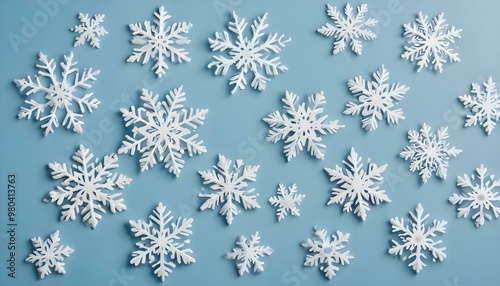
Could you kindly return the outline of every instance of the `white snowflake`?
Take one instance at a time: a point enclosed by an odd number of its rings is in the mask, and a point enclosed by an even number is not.
[[[75,67],[77,63],[74,59],[73,53],[64,56],[64,62],[59,63],[62,69],[61,75],[62,81],[59,80],[55,72],[57,66],[53,59],[48,60],[47,56],[43,53],[39,53],[39,61],[42,63],[35,65],[40,69],[34,80],[29,76],[25,79],[19,79],[13,80],[21,92],[26,91],[27,96],[40,92],[45,94],[45,102],[40,102],[33,99],[24,101],[29,106],[21,108],[18,114],[18,118],[25,118],[29,119],[33,116],[37,120],[43,123],[41,126],[44,131],[45,136],[53,132],[55,128],[59,126],[58,110],[62,110],[64,114],[62,125],[68,129],[72,128],[74,132],[81,134],[83,131],[83,126],[84,122],[79,119],[87,110],[90,114],[101,102],[97,99],[92,97],[94,93],[88,93],[81,97],[76,97],[75,92],[79,89],[89,89],[92,85],[100,71],[99,70],[93,71],[92,68],[86,69],[80,74]],[[47,82],[41,79],[46,78]],[[46,108],[50,111],[45,112]]]
[[[389,220],[392,225],[392,232],[397,234],[402,244],[392,239],[393,246],[389,249],[389,254],[397,256],[403,255],[403,252],[410,252],[408,257],[404,256],[403,260],[408,259],[412,261],[407,265],[418,273],[426,266],[423,260],[427,258],[427,252],[431,254],[434,262],[438,259],[439,261],[443,261],[446,257],[445,251],[447,247],[438,247],[442,242],[441,240],[435,241],[435,237],[439,234],[444,234],[446,230],[445,225],[446,227],[447,222],[443,220],[434,220],[430,226],[426,227],[428,214],[423,215],[424,209],[420,203],[415,210],[416,214],[410,212],[411,220],[409,222],[410,226],[405,225],[405,219],[396,217]]]
[[[49,238],[43,241],[40,237],[35,237],[31,239],[32,244],[35,249],[26,259],[27,262],[35,264],[39,273],[41,279],[50,274],[51,274],[51,268],[61,274],[65,274],[65,265],[64,261],[65,257],[69,257],[74,250],[68,246],[59,245],[60,241],[59,232],[58,230],[51,234]]]
[[[233,10],[233,20],[229,22],[228,29],[236,35],[234,44],[228,32],[224,31],[223,33],[216,32],[214,39],[209,38],[210,48],[215,52],[219,51],[222,52],[228,50],[229,58],[222,55],[213,55],[214,60],[208,64],[208,69],[215,67],[214,75],[226,75],[232,65],[239,72],[230,77],[229,85],[234,85],[231,94],[233,94],[240,89],[244,90],[247,84],[246,74],[250,71],[254,77],[251,83],[251,87],[260,91],[265,90],[267,83],[272,79],[267,76],[276,76],[280,71],[281,73],[289,69],[279,61],[281,57],[272,57],[273,54],[278,54],[281,50],[291,39],[284,39],[284,35],[278,36],[277,32],[268,34],[264,42],[261,42],[265,35],[264,30],[269,26],[265,22],[267,18],[267,13],[253,21],[251,26],[252,38],[249,39],[243,35],[248,24],[244,18],[240,19]]]
[[[70,29],[73,33],[74,32],[81,34],[75,38],[74,47],[82,45],[87,41],[89,41],[91,46],[95,48],[100,48],[100,40],[97,36],[103,36],[109,33],[100,25],[103,23],[105,15],[103,14],[98,14],[90,18],[88,14],[79,13],[78,18],[82,24],[77,25]]]
[[[485,219],[492,220],[493,216],[487,212],[491,212],[497,219],[500,215],[500,202],[498,206],[494,204],[500,201],[500,193],[492,191],[497,187],[500,187],[500,179],[495,180],[493,175],[487,175],[487,168],[482,165],[478,168],[476,168],[477,178],[473,173],[470,177],[464,174],[464,176],[457,179],[457,186],[464,188],[470,188],[472,191],[461,194],[454,194],[449,197],[449,202],[453,204],[459,205],[457,217],[468,217],[469,213],[473,211],[471,218],[475,221],[475,226],[478,227],[485,223]]]
[[[190,44],[190,39],[183,35],[189,33],[189,29],[192,27],[192,23],[180,22],[176,22],[169,26],[166,25],[167,20],[172,16],[165,10],[164,6],[160,6],[158,11],[154,13],[156,26],[151,24],[149,20],[144,21],[144,28],[141,23],[130,24],[129,26],[132,31],[134,36],[131,42],[136,45],[143,45],[139,48],[134,48],[134,52],[127,60],[127,62],[140,62],[142,57],[142,64],[148,63],[152,59],[157,60],[151,70],[154,70],[156,75],[160,78],[164,75],[169,67],[166,62],[168,58],[173,63],[191,62],[187,51],[179,46]]]
[[[247,189],[248,185],[247,181],[252,182],[256,181],[256,174],[260,166],[244,165],[243,160],[236,160],[235,164],[224,156],[219,154],[217,166],[213,166],[213,170],[201,171],[198,172],[204,180],[203,185],[211,185],[210,188],[213,192],[199,194],[199,197],[208,199],[200,206],[200,210],[213,209],[218,205],[224,203],[219,213],[224,216],[228,224],[232,223],[234,216],[238,215],[239,211],[234,202],[243,204],[244,209],[248,209],[261,208],[256,199],[259,194],[251,194],[256,190],[253,188]]]
[[[184,247],[191,242],[188,238],[192,233],[191,229],[193,220],[192,218],[177,218],[177,221],[171,222],[174,218],[169,211],[165,213],[166,207],[160,202],[149,217],[149,222],[139,220],[137,221],[130,220],[131,230],[136,238],[140,236],[141,240],[135,244],[139,250],[133,251],[130,263],[136,266],[142,264],[149,263],[154,270],[154,274],[158,276],[163,282],[178,264],[190,264],[195,262],[194,258],[189,255],[194,252],[190,249]]]
[[[369,18],[365,20],[365,15],[368,11],[368,4],[363,4],[357,7],[357,14],[353,14],[353,9],[349,2],[347,3],[344,9],[344,13],[346,16],[341,15],[341,10],[328,4],[327,7],[327,15],[333,20],[334,25],[327,23],[316,30],[324,36],[335,38],[334,45],[333,54],[337,54],[343,51],[349,43],[350,47],[356,54],[361,55],[362,51],[362,45],[361,38],[367,41],[373,40],[377,37],[372,29],[378,22],[378,20],[374,18]]]
[[[449,44],[454,43],[456,38],[460,38],[461,29],[458,29],[453,26],[449,29],[444,18],[444,12],[435,17],[429,23],[427,14],[424,16],[420,10],[414,23],[404,24],[404,34],[408,39],[409,46],[404,47],[405,52],[400,56],[411,62],[417,61],[418,71],[429,66],[429,61],[433,66],[434,70],[439,70],[442,74],[443,68],[443,64],[448,63],[459,62],[458,53],[455,53]]]
[[[241,276],[246,273],[249,273],[253,263],[253,272],[255,273],[264,271],[263,264],[265,263],[259,260],[262,257],[271,255],[274,251],[271,247],[267,246],[260,246],[260,237],[258,232],[251,235],[251,240],[247,242],[247,238],[242,235],[237,243],[236,241],[237,247],[232,249],[232,251],[227,253],[226,256],[227,259],[237,260],[241,261],[237,265],[239,275]]]
[[[133,156],[136,150],[142,154],[140,161],[141,172],[145,171],[157,164],[157,160],[165,163],[165,168],[176,176],[179,176],[185,162],[182,158],[182,156],[186,150],[190,157],[195,154],[199,155],[207,151],[202,140],[197,141],[198,135],[195,130],[199,125],[203,125],[203,122],[208,111],[207,109],[193,109],[185,110],[183,104],[186,100],[185,94],[182,90],[182,86],[171,91],[165,97],[167,101],[158,101],[159,95],[153,95],[153,93],[143,88],[141,98],[144,105],[136,109],[133,105],[130,110],[125,109],[121,109],[126,127],[133,125],[132,136],[127,135],[118,151],[118,154],[129,153]]]
[[[391,84],[388,83],[389,77],[389,73],[382,64],[382,68],[373,73],[374,81],[367,81],[359,75],[353,79],[349,80],[348,85],[351,92],[357,99],[360,103],[348,102],[343,113],[349,115],[355,115],[360,114],[364,117],[362,121],[362,127],[369,131],[375,130],[378,126],[378,122],[385,116],[388,123],[398,124],[399,119],[405,119],[402,109],[392,109],[398,101],[402,100],[409,88],[399,83]]]
[[[449,137],[448,132],[448,127],[442,127],[436,132],[438,133],[431,132],[431,127],[425,123],[424,123],[419,133],[415,130],[410,130],[408,133],[408,138],[410,145],[406,147],[400,154],[400,157],[405,159],[406,161],[410,160],[410,171],[414,172],[418,170],[421,177],[424,183],[430,178],[433,172],[439,177],[446,180],[447,174],[448,160],[453,157],[455,157],[463,151],[453,146],[450,148],[446,140]]]
[[[350,255],[350,250],[341,251],[346,248],[350,234],[338,231],[334,234],[331,235],[332,240],[325,229],[319,229],[315,228],[314,234],[315,238],[309,238],[301,244],[305,248],[309,248],[307,249],[314,254],[307,254],[304,264],[305,266],[314,267],[320,265],[320,270],[323,271],[328,279],[332,279],[336,274],[340,265],[345,265],[350,263],[350,259],[354,259],[354,256]]]
[[[276,214],[279,221],[285,218],[285,216],[289,213],[294,216],[300,216],[298,205],[301,205],[302,199],[306,196],[303,194],[297,194],[297,187],[295,183],[290,187],[286,187],[282,184],[279,184],[277,191],[277,196],[270,197],[269,201],[273,206],[277,208]]]
[[[103,206],[109,206],[111,213],[120,212],[126,210],[126,206],[120,192],[114,192],[116,188],[123,189],[133,180],[122,174],[114,173],[110,171],[118,167],[118,158],[116,154],[106,155],[100,163],[98,158],[91,160],[95,157],[89,150],[80,144],[79,148],[72,157],[76,164],[72,164],[72,169],[67,167],[66,163],[50,163],[51,175],[54,180],[63,179],[62,183],[56,189],[49,192],[49,197],[44,201],[56,202],[57,205],[62,205],[61,221],[75,220],[77,213],[83,216],[83,221],[95,228],[102,217],[101,213],[106,212]]]

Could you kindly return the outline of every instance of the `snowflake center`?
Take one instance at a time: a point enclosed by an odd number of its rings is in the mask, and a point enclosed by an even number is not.
[[[412,243],[417,246],[425,246],[426,244],[426,237],[422,230],[417,230],[414,234],[412,238]]]
[[[443,45],[437,36],[433,34],[430,34],[427,39],[426,44],[429,48],[438,48],[440,49]]]
[[[297,133],[301,133],[302,136],[307,136],[307,134],[314,130],[315,130],[315,118],[311,117],[309,113],[304,111],[300,111],[297,118],[298,118],[297,123]]]
[[[67,103],[71,101],[72,94],[73,90],[61,84],[60,88],[56,86],[54,88],[54,92],[46,98],[53,102],[54,106],[60,108],[64,107]]]
[[[330,246],[326,246],[328,247],[324,247],[322,250],[323,254],[328,255],[332,254],[333,252],[333,248]]]
[[[167,49],[170,44],[172,44],[172,42],[169,38],[169,35],[164,34],[162,33],[158,33],[155,38],[151,40],[151,41],[155,47],[155,48],[160,49]]]
[[[483,202],[486,201],[487,198],[485,194],[483,193],[478,193],[477,199],[479,202]]]
[[[255,50],[253,46],[249,44],[247,39],[245,39],[245,42],[241,46],[237,48],[237,54],[236,58],[241,62],[242,66],[247,67],[254,62],[257,57],[255,53]]]

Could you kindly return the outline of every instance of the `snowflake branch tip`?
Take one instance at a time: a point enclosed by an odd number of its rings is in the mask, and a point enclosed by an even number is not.
[[[226,254],[226,258],[241,261],[237,265],[238,272],[241,277],[244,273],[249,273],[251,269],[253,263],[253,272],[255,273],[264,272],[264,262],[260,261],[261,256],[262,257],[271,255],[274,251],[271,247],[267,246],[260,246],[260,237],[258,231],[252,235],[249,242],[246,237],[242,235],[236,243],[237,247],[232,249],[232,251]]]

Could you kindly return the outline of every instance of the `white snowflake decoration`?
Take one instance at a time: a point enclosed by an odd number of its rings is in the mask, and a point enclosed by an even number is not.
[[[244,209],[248,209],[261,208],[256,199],[259,194],[252,194],[255,190],[254,188],[248,189],[248,182],[252,182],[256,181],[256,174],[260,166],[244,165],[243,160],[236,160],[235,164],[224,156],[219,154],[217,166],[213,166],[213,170],[201,171],[198,172],[204,180],[203,185],[211,185],[210,189],[214,192],[200,193],[199,197],[208,199],[200,206],[200,210],[213,209],[218,205],[224,203],[220,210],[220,214],[225,217],[228,224],[232,224],[233,218],[240,213],[235,202],[243,205]]]
[[[79,13],[78,17],[81,23],[80,25],[77,25],[70,29],[73,32],[80,33],[75,39],[74,47],[79,46],[85,44],[86,41],[90,42],[90,45],[95,48],[100,48],[100,40],[97,36],[103,36],[109,33],[100,24],[103,23],[105,15],[103,14],[98,14],[90,18],[88,14]]]
[[[446,230],[445,225],[446,227],[447,222],[443,220],[434,220],[430,226],[426,227],[429,214],[423,214],[424,210],[421,204],[419,204],[415,210],[416,214],[410,212],[411,220],[407,226],[404,219],[396,217],[389,220],[392,225],[392,232],[397,233],[401,244],[398,241],[392,240],[393,245],[389,250],[389,254],[397,256],[402,256],[404,252],[410,252],[408,257],[404,256],[403,260],[409,259],[411,262],[407,265],[418,273],[426,266],[427,266],[423,260],[427,258],[427,252],[432,255],[434,263],[437,259],[442,262],[446,257],[445,251],[447,247],[442,247],[438,246],[443,242],[441,240],[435,241],[435,237],[439,234],[444,234]]]
[[[194,258],[190,256],[193,252],[190,248],[184,248],[191,242],[188,238],[192,233],[191,229],[193,220],[192,218],[178,218],[173,222],[174,218],[169,211],[165,213],[166,207],[160,202],[149,217],[149,222],[139,220],[137,221],[130,220],[131,229],[135,237],[141,237],[140,241],[136,243],[138,250],[134,251],[130,263],[136,266],[142,264],[149,263],[154,270],[154,274],[161,278],[162,282],[166,279],[176,266],[176,264],[190,264],[195,262]]]
[[[249,273],[253,263],[253,272],[256,273],[264,271],[263,264],[265,263],[259,260],[262,257],[271,255],[274,251],[271,247],[267,246],[260,246],[260,237],[258,232],[255,233],[251,235],[251,240],[247,242],[247,238],[242,235],[237,243],[236,243],[237,247],[232,249],[232,251],[226,254],[226,258],[240,261],[237,265],[239,275],[241,276],[246,273]]]
[[[180,22],[176,22],[169,26],[165,23],[172,17],[165,9],[164,6],[160,6],[158,11],[154,13],[156,26],[151,24],[149,20],[144,22],[144,26],[140,23],[130,24],[129,27],[132,31],[134,36],[131,42],[136,45],[141,45],[141,48],[134,48],[134,52],[127,60],[127,62],[140,62],[142,58],[142,64],[148,63],[153,58],[156,62],[151,70],[154,70],[156,75],[160,78],[164,75],[169,67],[166,62],[169,58],[171,62],[176,63],[191,62],[187,51],[180,46],[186,45],[191,42],[187,37],[183,35],[189,33],[189,29],[192,27],[192,23]]]
[[[202,125],[208,110],[206,109],[184,109],[184,103],[186,99],[182,86],[171,91],[165,97],[167,101],[158,101],[159,95],[153,95],[153,92],[143,89],[142,94],[140,98],[144,105],[136,109],[133,105],[130,110],[125,109],[121,109],[126,127],[133,125],[132,136],[127,135],[118,151],[119,154],[128,153],[134,155],[136,150],[143,155],[139,161],[142,173],[157,164],[158,161],[165,163],[165,168],[176,176],[179,176],[183,167],[185,162],[182,157],[186,150],[189,156],[204,154],[207,150],[203,144],[203,140],[197,140],[198,134],[194,132],[198,126]]]
[[[405,119],[402,109],[394,109],[395,104],[402,99],[409,88],[399,83],[391,84],[388,83],[389,77],[389,73],[382,64],[382,68],[373,73],[374,81],[367,81],[359,75],[353,79],[349,80],[348,85],[350,90],[353,95],[360,103],[348,102],[343,113],[349,115],[355,115],[360,114],[364,117],[362,121],[362,127],[368,131],[374,131],[378,126],[378,122],[385,117],[388,124],[398,124],[399,120]]]
[[[455,157],[463,151],[453,146],[450,148],[446,140],[449,137],[448,132],[448,127],[442,127],[436,132],[438,133],[431,132],[431,127],[425,123],[424,124],[418,133],[415,129],[408,132],[408,138],[410,145],[406,147],[400,154],[400,157],[407,161],[410,160],[410,171],[413,172],[418,171],[424,183],[431,177],[432,173],[445,180],[447,176],[447,168],[449,164],[448,160],[453,157]]]
[[[363,4],[357,7],[357,15],[354,14],[352,6],[348,2],[344,9],[344,13],[346,16],[341,15],[341,10],[328,4],[327,7],[327,15],[333,20],[334,24],[327,23],[316,30],[324,36],[335,38],[334,45],[333,54],[337,54],[343,51],[347,45],[351,46],[352,51],[359,55],[362,53],[362,39],[366,41],[371,41],[377,37],[372,28],[378,23],[378,20],[374,18],[369,18],[365,20],[365,15],[368,11],[368,4]]]
[[[482,165],[478,168],[476,168],[477,178],[473,173],[470,177],[464,174],[464,176],[457,179],[457,186],[464,188],[470,188],[471,192],[463,192],[463,194],[454,194],[449,197],[449,202],[453,204],[459,205],[457,216],[466,218],[472,212],[471,220],[475,220],[475,226],[478,227],[485,223],[485,219],[492,220],[493,216],[489,213],[492,213],[496,219],[500,216],[500,193],[492,191],[496,188],[500,186],[500,179],[495,179],[493,175],[487,175],[487,168]]]
[[[418,72],[423,68],[428,68],[429,64],[433,65],[434,70],[438,70],[441,74],[443,70],[443,64],[448,63],[459,62],[460,60],[458,53],[454,52],[450,45],[455,42],[456,38],[460,38],[461,29],[457,29],[453,25],[449,30],[444,17],[444,12],[435,17],[429,22],[428,17],[420,11],[414,23],[404,24],[404,35],[409,39],[408,42],[409,45],[404,47],[405,52],[400,56],[411,62],[417,62]]]
[[[213,55],[214,60],[207,65],[209,69],[215,67],[214,75],[226,75],[232,65],[238,72],[231,77],[229,85],[233,87],[230,94],[234,94],[236,91],[245,89],[247,84],[246,73],[251,72],[254,76],[251,83],[251,87],[260,91],[265,90],[267,83],[272,79],[268,76],[276,76],[280,71],[281,73],[289,69],[279,61],[281,57],[273,57],[274,54],[279,54],[281,50],[291,39],[284,39],[284,35],[278,36],[277,32],[268,34],[264,41],[265,34],[264,30],[269,26],[265,22],[267,18],[267,13],[253,21],[251,26],[252,38],[248,39],[244,34],[246,28],[248,24],[244,18],[240,19],[233,10],[233,19],[229,23],[228,30],[237,35],[234,44],[228,32],[224,31],[223,33],[216,32],[214,39],[209,38],[210,48],[215,52],[223,52],[228,50],[229,58],[222,55]]]
[[[58,230],[51,234],[49,238],[43,241],[40,237],[35,237],[31,239],[32,244],[35,249],[26,259],[27,262],[35,264],[39,273],[41,279],[50,274],[52,269],[61,274],[66,274],[64,266],[65,266],[64,259],[74,252],[74,250],[68,246],[60,245],[59,231]]]
[[[279,184],[277,191],[277,196],[270,197],[269,201],[271,205],[277,208],[276,214],[279,222],[286,217],[285,216],[289,213],[294,216],[300,216],[298,205],[300,205],[305,195],[297,193],[297,188],[296,184],[291,185],[293,186],[286,187],[282,184]]]
[[[64,56],[64,62],[60,62],[62,79],[60,82],[55,72],[57,66],[53,59],[49,60],[45,54],[39,52],[39,61],[42,63],[35,65],[40,69],[34,79],[29,76],[25,79],[19,79],[13,80],[21,92],[26,91],[27,96],[38,93],[44,93],[45,102],[40,102],[33,99],[24,101],[29,106],[21,108],[18,114],[18,119],[25,118],[29,119],[33,116],[37,120],[43,123],[41,126],[44,131],[45,136],[54,132],[54,128],[58,127],[60,122],[58,117],[59,109],[65,114],[61,125],[80,134],[83,132],[83,126],[84,122],[80,119],[87,110],[90,114],[101,102],[97,99],[92,97],[94,93],[88,93],[81,97],[77,97],[75,94],[78,89],[89,89],[92,85],[100,71],[98,70],[94,71],[90,68],[80,73],[75,67],[77,63],[74,59],[73,53]],[[46,81],[42,79],[46,77]]]
[[[51,175],[54,180],[63,179],[63,182],[54,190],[50,191],[46,201],[56,202],[57,205],[62,205],[61,221],[75,220],[77,213],[83,216],[83,221],[95,228],[102,217],[101,213],[107,212],[102,206],[109,206],[111,213],[120,212],[126,210],[126,206],[120,192],[114,192],[116,188],[123,189],[133,180],[122,174],[114,173],[110,171],[118,167],[118,158],[116,154],[106,155],[100,163],[97,157],[93,162],[94,155],[86,148],[81,144],[79,148],[72,157],[75,162],[69,170],[65,163],[50,163]]]
[[[321,135],[336,133],[339,129],[344,127],[344,125],[340,125],[336,119],[325,123],[327,115],[321,116],[324,111],[323,107],[326,103],[326,99],[322,91],[308,97],[309,103],[307,107],[305,102],[297,106],[298,96],[291,92],[286,91],[286,95],[282,100],[284,104],[284,108],[290,117],[277,111],[271,113],[268,117],[263,119],[270,127],[266,140],[273,143],[276,143],[281,140],[285,141],[284,153],[288,161],[295,157],[298,152],[302,151],[304,146],[307,144],[307,151],[318,159],[324,159],[324,153],[326,146],[320,142],[322,141]]]

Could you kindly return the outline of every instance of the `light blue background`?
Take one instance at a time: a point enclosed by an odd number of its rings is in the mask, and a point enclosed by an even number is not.
[[[325,3],[344,6],[347,1],[251,0],[168,1],[65,1],[57,5],[57,10],[15,51],[7,37],[10,32],[22,36],[23,19],[30,21],[43,10],[40,4],[47,1],[0,1],[0,95],[0,119],[2,130],[0,144],[0,226],[0,285],[156,285],[160,283],[149,266],[131,267],[128,262],[136,240],[129,232],[128,219],[146,219],[158,202],[162,202],[177,216],[192,216],[194,220],[192,243],[196,264],[176,267],[164,285],[496,285],[500,284],[500,220],[488,222],[478,230],[470,219],[456,219],[456,207],[447,202],[448,196],[460,190],[455,186],[457,176],[471,173],[483,162],[492,174],[500,175],[500,126],[487,137],[481,127],[463,128],[465,112],[457,97],[470,92],[470,83],[484,81],[491,75],[500,81],[500,34],[499,1],[424,1],[394,0],[369,1],[370,16],[379,17],[378,39],[363,43],[363,56],[356,56],[349,51],[333,56],[331,52],[333,39],[321,36],[314,30],[327,21]],[[83,224],[79,215],[75,221],[59,222],[61,207],[41,201],[59,182],[50,179],[47,163],[68,161],[80,143],[85,143],[99,158],[117,150],[126,132],[119,108],[138,104],[139,92],[142,86],[162,95],[183,84],[189,107],[210,109],[205,124],[198,131],[208,150],[206,154],[187,159],[180,177],[176,179],[159,165],[143,174],[139,172],[138,156],[119,155],[120,171],[135,180],[122,192],[129,210],[115,214],[106,213],[94,231]],[[15,87],[12,80],[35,74],[40,50],[57,61],[73,50],[80,67],[91,67],[102,70],[92,90],[102,103],[94,113],[85,116],[84,134],[80,135],[60,128],[44,139],[39,123],[32,120],[17,120],[16,115],[25,98]],[[228,77],[216,77],[206,66],[212,57],[207,38],[226,28],[231,8],[250,21],[269,11],[269,32],[284,33],[293,39],[280,55],[290,70],[272,79],[263,93],[248,89],[229,96]],[[266,125],[261,119],[282,106],[281,99],[287,89],[304,98],[323,89],[327,97],[326,114],[347,126],[336,134],[323,137],[328,149],[324,161],[314,159],[304,151],[287,164],[283,152],[283,145],[265,142]],[[258,210],[243,211],[229,227],[217,211],[197,211],[202,201],[196,197],[203,184],[196,171],[210,169],[216,162],[218,153],[261,166],[254,186],[260,194]],[[377,164],[390,164],[383,185],[393,202],[373,207],[364,223],[352,214],[343,214],[339,205],[326,206],[332,186],[323,168],[340,164],[353,146],[364,159],[370,158]],[[192,59],[191,63],[172,65],[163,79],[157,79],[150,69],[153,64],[125,63],[133,48],[128,24],[153,19],[153,11],[163,4],[174,17],[169,21],[186,21],[194,23],[189,35],[192,42],[187,48]],[[381,125],[376,131],[368,133],[361,130],[361,118],[342,115],[345,104],[352,99],[346,82],[358,74],[367,77],[383,64],[391,73],[391,81],[406,84],[411,88],[401,103],[406,119],[396,126]],[[448,220],[447,233],[442,237],[448,258],[442,263],[432,263],[417,275],[402,261],[387,254],[391,238],[389,217],[406,216],[420,201],[431,218]],[[427,70],[417,73],[414,65],[400,58],[404,42],[402,25],[413,21],[420,10],[432,17],[444,11],[449,24],[464,29],[456,46],[462,62],[445,66],[443,75]],[[451,160],[447,180],[432,178],[423,186],[417,174],[408,172],[408,164],[397,156],[407,144],[406,131],[419,128],[425,121],[435,129],[448,124],[451,144],[463,150],[462,154]],[[339,230],[352,233],[348,247],[356,258],[330,281],[318,269],[302,267],[306,252],[299,244],[311,235],[315,225],[331,231]],[[32,250],[30,238],[40,236],[45,238],[59,228],[63,242],[76,250],[66,261],[66,275],[53,274],[42,280],[38,279],[35,267],[23,261]],[[274,255],[264,258],[265,271],[259,275],[249,274],[238,277],[234,262],[224,258],[240,234],[248,235],[259,230],[263,243],[275,249]],[[17,279],[8,278],[6,270],[6,195],[7,173],[17,174]],[[104,25],[109,34],[103,37],[100,50],[87,46],[72,47],[75,34],[68,29],[77,24],[77,12],[106,14]],[[266,200],[275,193],[278,183],[297,184],[301,193],[308,195],[301,206],[301,217],[288,217],[278,224],[274,210]]]

